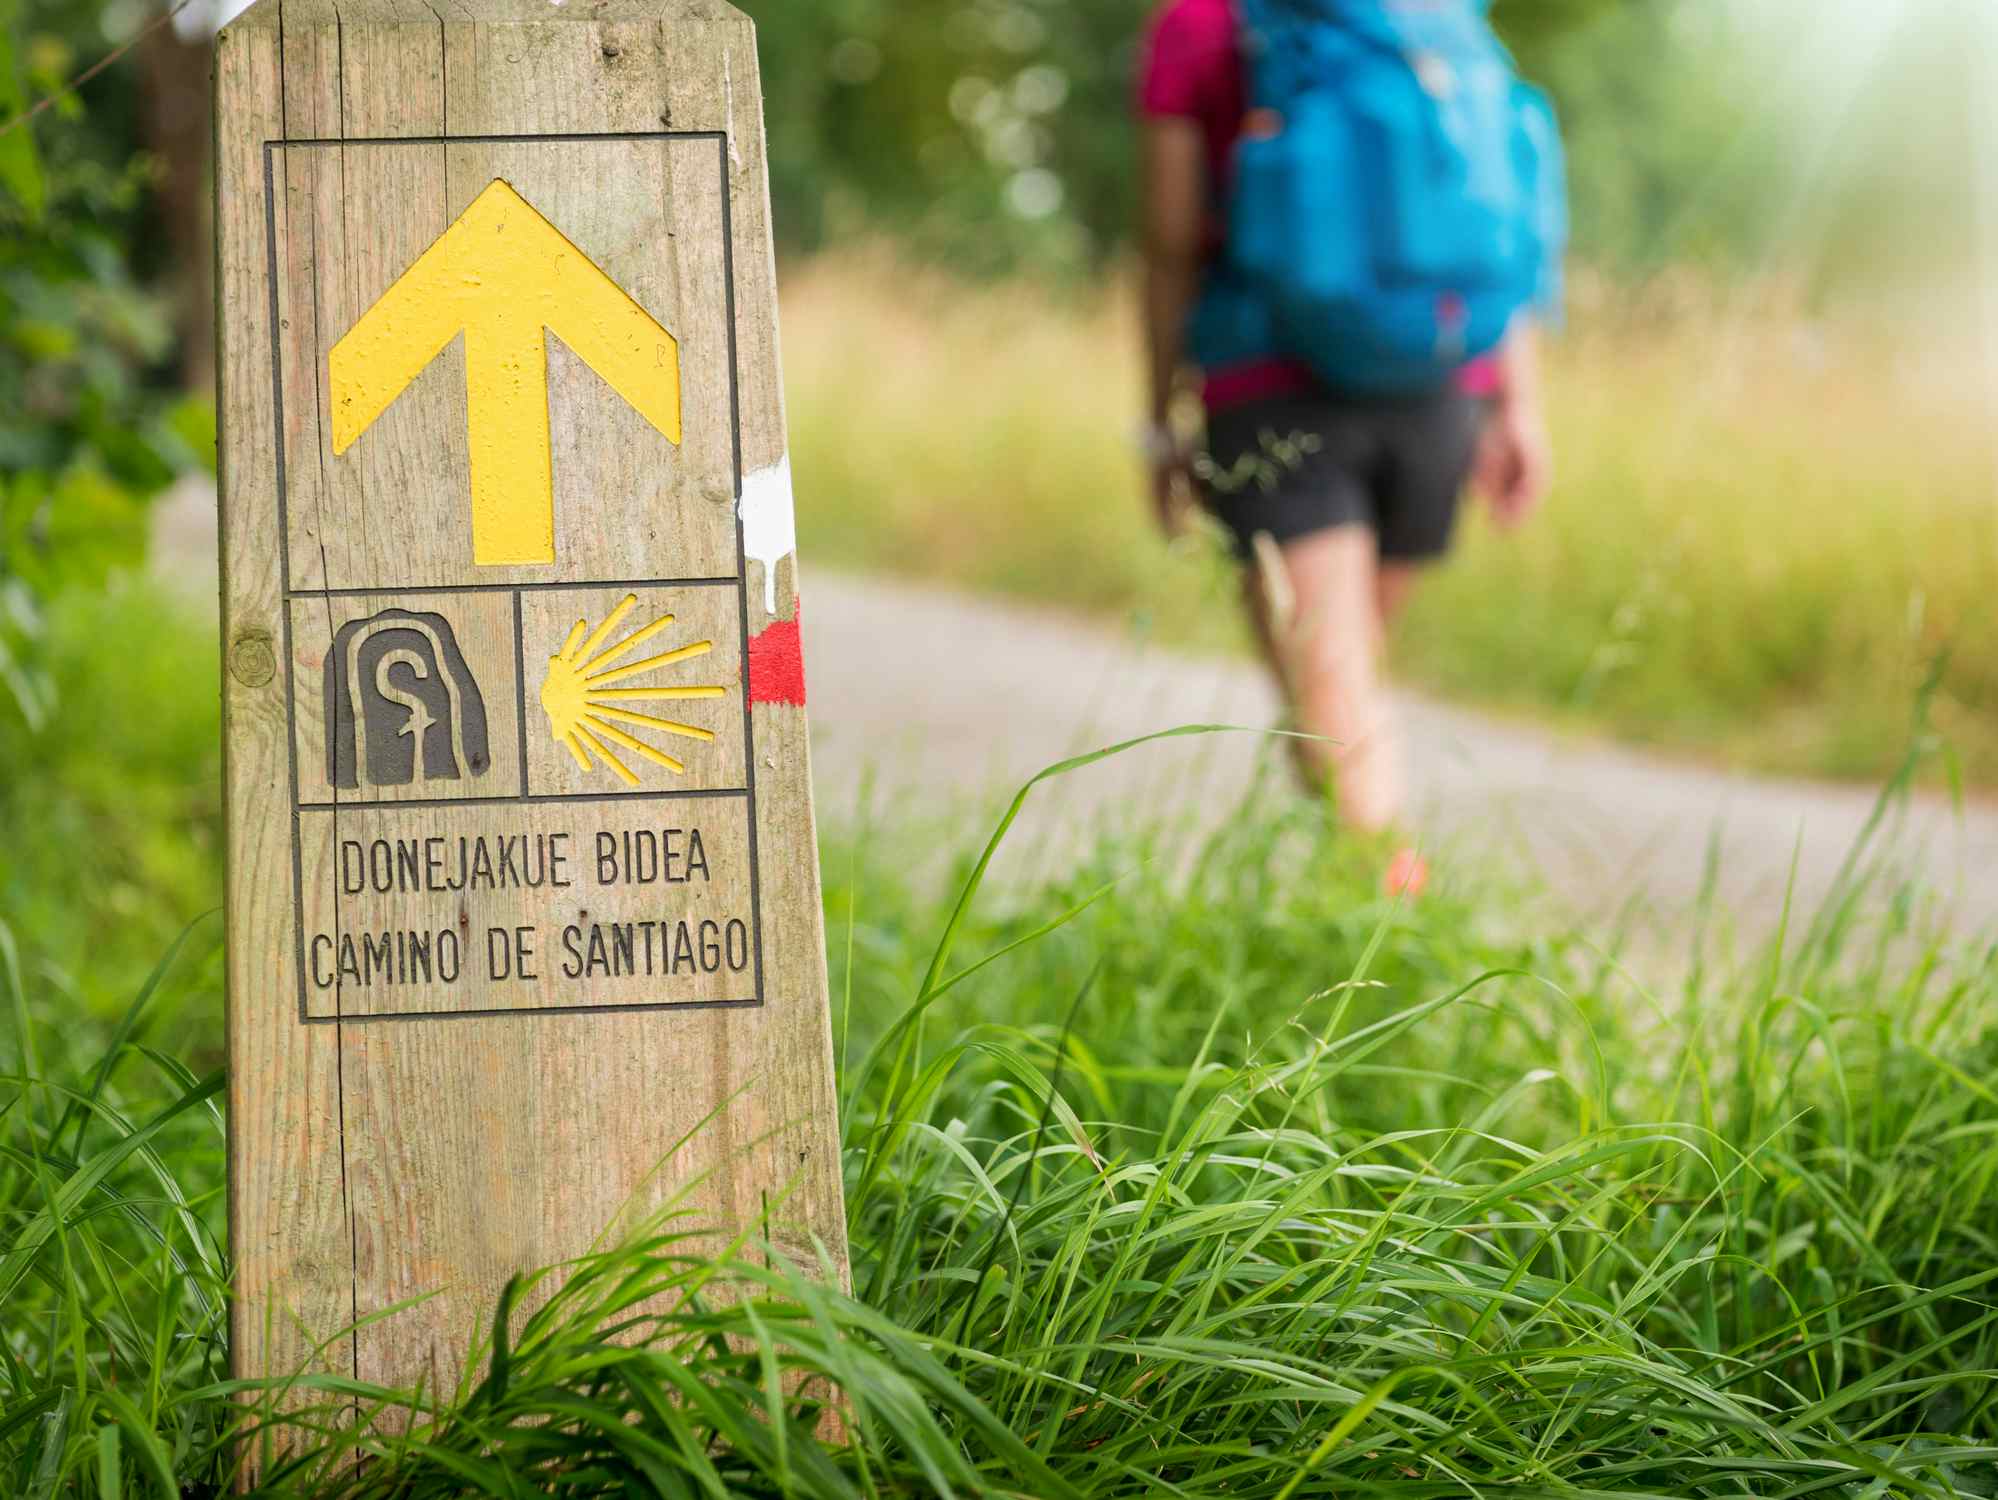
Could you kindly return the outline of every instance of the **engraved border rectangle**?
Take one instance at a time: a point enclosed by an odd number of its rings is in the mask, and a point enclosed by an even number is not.
[[[759,1002],[758,996],[688,1000],[632,1000],[585,1004],[553,1004],[456,1008],[447,1007],[355,1013],[339,1010],[341,985],[333,985],[334,1014],[313,1013],[309,975],[302,973],[300,987],[301,1019],[311,1026],[389,1020],[440,1020],[517,1015],[617,1014],[625,1012],[754,1008]],[[641,794],[496,799],[499,806],[579,804],[592,807],[664,800]],[[746,791],[738,789],[671,794],[673,802],[748,803]],[[395,813],[414,807],[457,805],[448,801],[436,804],[376,802],[362,809],[343,802],[339,810]],[[761,951],[760,913],[751,911],[750,940],[754,970],[760,971]],[[326,818],[336,813],[332,805],[305,805],[294,813],[295,828],[306,816]],[[562,981],[562,989],[589,989],[590,980]],[[302,947],[305,935],[300,891],[297,936]],[[320,1005],[326,1004],[327,991],[318,991]],[[745,807],[745,823],[754,810],[751,803]],[[343,923],[335,931],[345,932]]]
[[[760,866],[758,847],[754,720],[749,692],[749,634],[746,556],[740,507],[743,473],[732,202],[727,134],[719,130],[440,136],[278,139],[262,142],[272,371],[277,452],[276,481],[285,641],[288,758],[290,770],[293,936],[299,1019],[305,1025],[367,1024],[390,1021],[430,1021],[757,1008],[766,1004]],[[545,583],[441,585],[399,589],[293,589],[291,581],[275,178],[276,152],[290,149],[499,144],[589,144],[621,141],[712,141],[715,146],[721,210],[724,295],[727,332],[733,488],[736,506],[737,577],[630,581],[650,586],[736,586],[739,604],[744,728],[745,786],[739,790],[531,796],[469,800],[472,805],[516,805],[559,802],[667,801],[733,797],[746,798],[755,993],[740,999],[311,1016],[304,958],[301,804],[296,733],[296,677],[290,604],[292,600],[379,595],[385,597],[461,592],[510,592],[628,586],[623,580],[575,580]],[[331,804],[313,804],[315,810],[368,806],[419,806],[421,802],[344,803],[336,796]]]

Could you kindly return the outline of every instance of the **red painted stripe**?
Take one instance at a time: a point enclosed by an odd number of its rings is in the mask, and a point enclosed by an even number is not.
[[[800,624],[796,610],[791,621],[774,621],[752,639],[748,646],[750,703],[784,703],[802,707],[807,701]]]

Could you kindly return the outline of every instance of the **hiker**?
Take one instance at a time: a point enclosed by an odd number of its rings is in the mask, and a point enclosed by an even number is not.
[[[1505,525],[1525,519],[1544,494],[1550,470],[1530,309],[1555,300],[1566,225],[1558,138],[1547,102],[1516,77],[1473,0],[1166,0],[1151,22],[1142,70],[1145,304],[1152,406],[1142,437],[1161,523],[1171,537],[1187,528],[1195,494],[1234,537],[1256,632],[1291,710],[1301,772],[1334,796],[1341,821],[1362,831],[1392,828],[1404,811],[1400,767],[1381,663],[1384,633],[1424,567],[1448,551],[1461,492],[1469,479]],[[1188,362],[1200,365],[1206,443],[1197,450],[1174,424],[1176,387]]]

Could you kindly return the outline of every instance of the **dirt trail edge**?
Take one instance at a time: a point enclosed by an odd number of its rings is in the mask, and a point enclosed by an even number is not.
[[[1246,662],[1141,648],[1100,626],[930,587],[814,572],[806,581],[803,617],[820,804],[836,819],[852,808],[864,775],[871,775],[878,810],[957,801],[992,813],[1027,776],[1061,757],[1179,724],[1218,723],[1268,728],[1279,708],[1264,677]],[[1405,696],[1399,699],[1418,833],[1444,870],[1455,854],[1502,857],[1541,874],[1561,901],[1595,917],[1630,908],[1669,924],[1697,902],[1712,849],[1719,859],[1718,910],[1754,928],[1779,915],[1795,858],[1797,902],[1807,911],[1830,886],[1873,811],[1877,795],[1866,787],[1734,775],[1578,740]],[[1273,743],[1257,734],[1165,742],[1040,789],[1013,862],[1022,877],[1057,867],[1059,849],[1087,828],[1181,815],[1219,820],[1258,784],[1268,797],[1292,794],[1284,776],[1255,778]],[[1963,932],[1998,926],[1998,809],[1973,803],[1960,814],[1940,798],[1918,797],[1891,829],[1897,868],[1917,874]]]

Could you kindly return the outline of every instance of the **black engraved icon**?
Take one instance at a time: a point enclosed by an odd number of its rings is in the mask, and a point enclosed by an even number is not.
[[[339,790],[360,786],[359,766],[365,761],[367,783],[376,786],[405,786],[417,781],[451,781],[484,775],[490,767],[487,716],[482,694],[462,655],[449,621],[440,615],[391,608],[340,627],[324,667],[328,781]]]

